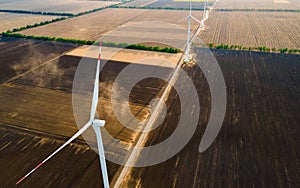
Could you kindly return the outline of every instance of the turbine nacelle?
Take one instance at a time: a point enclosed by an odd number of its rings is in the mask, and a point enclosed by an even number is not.
[[[107,121],[103,120],[95,119],[96,120],[92,120],[92,125],[96,127],[104,127],[104,126],[106,122]]]

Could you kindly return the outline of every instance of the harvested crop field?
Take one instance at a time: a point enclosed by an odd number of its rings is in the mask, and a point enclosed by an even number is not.
[[[234,51],[215,50],[214,54],[218,60],[224,75],[228,96],[226,116],[221,130],[217,138],[211,147],[203,153],[198,153],[198,147],[210,114],[210,95],[206,79],[198,67],[186,64],[183,68],[192,79],[197,89],[201,106],[201,114],[199,123],[195,133],[186,147],[172,158],[158,165],[140,168],[132,168],[121,187],[218,187],[261,187],[265,185],[288,187],[296,187],[299,183],[299,160],[299,129],[298,125],[300,120],[298,116],[299,108],[299,68],[300,62],[299,55],[278,54]],[[77,130],[72,114],[70,87],[71,87],[75,69],[80,61],[83,46],[52,62],[9,82],[0,86],[0,120],[0,147],[1,151],[0,160],[1,167],[6,170],[0,176],[1,186],[12,187],[16,181],[58,147],[71,135]],[[97,156],[80,138],[48,162],[19,186],[24,187],[36,186],[49,187],[61,186],[66,187],[75,186],[86,186],[91,187],[102,186],[99,162]],[[105,106],[110,106],[110,93],[111,83],[119,72],[125,68],[127,63],[113,60],[105,65],[101,74],[100,91],[101,100],[99,105],[105,109],[98,109],[99,115],[107,120],[106,129],[121,141],[134,142],[126,129],[121,131],[122,126]],[[139,113],[137,117],[144,118],[149,113],[147,105],[152,98],[158,96],[164,86],[163,82],[152,78],[140,83],[133,89],[131,97],[131,109],[133,113]],[[146,145],[153,145],[163,140],[174,131],[180,112],[180,99],[173,89],[166,103],[168,109],[164,123],[150,134]],[[108,161],[108,168],[109,178],[113,185],[118,177],[120,167]],[[62,70],[61,81],[57,77],[61,75],[54,72],[37,74],[43,70],[51,69],[51,64],[56,64],[58,70]],[[47,81],[45,85],[38,85],[34,79]],[[159,71],[164,71],[168,74],[169,69],[159,67]],[[185,85],[182,81],[179,85]]]
[[[9,167],[1,163],[10,165],[10,171],[6,174],[13,177],[6,181],[1,181],[1,186],[12,186],[18,178],[23,175],[33,166],[45,156],[59,146],[62,142],[75,133],[78,129],[75,122],[72,107],[72,96],[71,92],[75,71],[78,64],[82,58],[77,50],[67,53],[70,55],[58,55],[55,60],[45,62],[39,62],[30,70],[15,76],[7,83],[0,84],[0,102],[1,136],[2,141],[1,150],[3,157],[0,156],[0,163],[5,170]],[[98,112],[100,117],[106,120],[106,130],[123,145],[121,149],[115,147],[114,142],[103,136],[106,149],[108,155],[126,155],[122,149],[130,147],[135,141],[135,139],[138,134],[131,130],[123,127],[115,116],[111,107],[110,93],[115,77],[131,62],[123,62],[112,60],[103,64],[103,69],[100,76],[100,100],[98,105],[102,107]],[[131,90],[129,107],[131,111],[138,119],[143,120],[147,119],[149,112],[149,104],[152,99],[160,95],[165,82],[152,78],[140,82]],[[82,144],[82,136],[74,142],[81,144],[73,144],[68,147],[61,156],[51,161],[60,161],[71,155],[82,157],[89,156],[79,169],[87,169],[84,174],[79,173],[78,176],[87,177],[77,181],[79,185],[83,185],[90,178],[99,173],[99,165],[95,153]],[[71,162],[66,165],[56,164],[59,166],[49,164],[55,174],[51,174],[45,178],[39,178],[48,168],[46,167],[38,173],[32,176],[30,180],[21,185],[25,187],[36,183],[44,187],[52,187],[58,184],[63,185],[69,185],[74,183],[73,175],[69,180],[65,179],[64,171],[67,173],[74,168],[65,166],[76,166],[80,163],[74,158],[75,163]],[[116,59],[130,57],[130,54],[137,54],[140,58],[150,56],[156,52],[140,52],[134,53],[133,50],[126,50],[119,55],[113,57]],[[169,75],[173,67],[163,66],[153,66],[151,71],[160,71],[162,75]],[[8,46],[12,44],[7,42],[0,43],[7,51],[11,50],[20,51],[21,46],[16,45]],[[12,156],[8,154],[15,151],[21,151],[19,155],[13,155],[21,160],[17,163],[12,164],[8,161]],[[91,129],[87,131],[88,141],[94,145],[95,138]],[[108,163],[111,178],[119,166]],[[101,181],[100,176],[87,185],[92,185],[96,183],[101,185]],[[135,64],[144,69],[154,65],[146,64]],[[86,63],[95,63],[96,59],[86,57]],[[174,61],[178,60],[177,55],[166,54],[167,58],[169,55]],[[122,92],[121,91],[117,103],[123,104]],[[27,160],[33,152],[36,157],[32,160]],[[127,83],[118,82],[119,89],[125,89],[121,86]],[[56,173],[54,169],[60,169],[60,167],[66,169]],[[0,62],[9,62],[12,56]],[[0,59],[6,56],[4,53],[0,55]],[[30,54],[30,49],[37,50],[34,48],[28,48],[28,54]],[[25,42],[22,40],[16,40],[15,43],[20,42]],[[49,181],[49,178],[55,178],[55,181]],[[36,41],[28,40],[35,45]],[[162,53],[157,56],[164,56]],[[98,173],[89,173],[92,172],[98,171]],[[34,135],[38,132],[38,136]]]
[[[297,187],[300,181],[299,152],[299,115],[300,106],[299,102],[300,62],[300,55],[292,55],[219,50],[213,50],[223,72],[227,88],[227,107],[225,119],[218,136],[210,148],[203,153],[198,153],[198,147],[209,118],[210,106],[210,95],[207,82],[200,69],[196,66],[185,65],[184,69],[191,77],[197,89],[201,106],[201,114],[199,123],[194,135],[184,149],[168,160],[158,165],[140,168],[131,168],[123,180],[121,187],[228,187],[273,187]],[[171,135],[176,127],[180,113],[180,100],[174,91],[168,99],[167,105],[171,110],[167,115],[164,124],[150,133],[147,144],[152,146],[163,141]],[[114,183],[119,175],[114,175]]]
[[[293,9],[299,10],[300,8],[300,2],[297,0],[219,0],[221,1],[217,2],[216,8],[233,9],[290,9],[294,10]]]
[[[23,73],[46,62],[56,58],[64,53],[69,51],[69,50],[73,49],[78,45],[64,43],[41,41],[35,40],[31,40],[8,38],[2,37],[0,40],[0,49],[1,47],[0,56],[0,67],[1,65],[0,73],[1,77],[0,78],[0,83],[8,81],[14,77]]]
[[[26,30],[19,32],[26,35],[47,36],[69,38],[73,38],[85,40],[96,40],[103,35],[121,26],[132,23],[136,22],[151,21],[155,21],[164,22],[170,24],[175,24],[180,27],[187,28],[187,22],[185,18],[188,16],[188,11],[168,10],[148,10],[134,9],[112,8],[82,16],[54,23],[36,28]],[[202,14],[202,11],[195,11],[193,15],[197,18],[201,18]],[[192,22],[194,30],[197,24],[194,22]]]
[[[146,6],[149,4],[152,4],[150,3],[157,1],[155,0],[136,0],[129,2],[122,5],[123,6],[137,6],[141,7]]]
[[[57,16],[50,16],[40,15],[24,14],[6,13],[0,12],[0,32],[5,32],[3,31],[11,30],[15,28],[19,28],[23,26],[30,25],[37,23],[39,23],[45,21],[49,21],[53,19],[57,18]]]
[[[159,7],[176,8],[189,8],[190,4],[189,2],[186,2],[178,0],[137,0],[135,1],[134,1],[124,4],[124,6],[131,6],[148,7]],[[193,8],[203,8],[204,6],[204,1],[202,2],[193,2],[192,4]],[[213,3],[212,1],[208,1],[208,5],[212,5]]]
[[[271,48],[300,48],[300,33],[298,32],[300,29],[300,13],[280,12],[222,12],[214,11],[209,18],[206,24],[207,26],[206,30],[200,34],[200,38],[206,43],[237,45],[248,47],[254,47],[265,46]]]
[[[32,130],[20,128],[17,126],[0,124],[0,161],[2,172],[0,178],[0,187],[16,187],[15,183],[25,174],[33,168],[52,152],[64,143],[68,137],[64,137]],[[25,181],[18,185],[18,187],[55,187],[81,187],[84,185],[91,187],[102,187],[102,181],[98,156],[98,155],[81,140],[75,140],[75,142],[70,144],[55,157],[41,167]],[[119,166],[108,161],[107,163],[109,171],[110,180],[113,177]]]
[[[46,12],[67,13],[77,13],[86,11],[107,6],[118,3],[118,1],[100,1],[70,0],[66,0],[62,1],[58,0],[28,0],[25,2],[21,2],[17,0],[9,0],[11,1],[4,0],[0,0],[0,5],[1,9],[14,10],[18,10],[39,11]]]

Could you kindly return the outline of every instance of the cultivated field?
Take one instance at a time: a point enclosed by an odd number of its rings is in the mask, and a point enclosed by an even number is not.
[[[199,144],[209,121],[218,116],[211,116],[213,103],[209,83],[217,86],[219,80],[204,78],[206,73],[195,64],[195,60],[203,66],[210,67],[208,50],[197,46],[195,39],[191,48],[194,61],[182,64],[181,71],[187,74],[198,92],[189,92],[186,81],[179,77],[175,83],[182,91],[198,97],[200,106],[200,115],[192,100],[186,100],[193,108],[181,109],[180,90],[170,89],[164,103],[165,114],[159,111],[156,121],[164,121],[143,138],[142,146],[154,146],[166,140],[179,128],[178,121],[184,122],[180,136],[193,129],[187,120],[199,115],[195,131],[183,149],[166,161],[152,166],[133,168],[121,166],[107,159],[123,159],[125,163],[130,152],[144,134],[140,132],[145,126],[151,114],[153,100],[161,97],[166,87],[166,81],[170,76],[184,53],[171,54],[159,52],[103,47],[99,87],[99,101],[96,118],[107,120],[105,126],[101,128],[107,164],[110,188],[120,180],[121,184],[118,188],[180,188],[217,187],[221,188],[258,187],[300,187],[300,177],[300,55],[230,50],[211,49],[219,64],[226,84],[226,113],[221,129],[212,145],[202,153],[199,152]],[[0,187],[15,187],[15,183],[61,145],[84,125],[89,119],[98,51],[98,46],[0,37],[0,159]],[[70,38],[85,40],[98,40],[119,43],[138,43],[166,47],[172,46],[184,50],[187,36],[187,18],[189,11],[173,10],[118,8],[111,8],[37,27],[20,31],[24,35]],[[206,43],[237,45],[248,47],[291,48],[300,49],[300,14],[294,12],[248,11],[223,11],[213,10],[205,24],[207,28],[198,35]],[[97,145],[94,130],[90,127],[87,131],[17,186],[26,188],[39,187],[103,187],[98,155],[95,151]],[[19,0],[0,0],[0,9],[16,9],[53,12],[76,13],[109,5],[118,1],[76,0],[53,1],[43,0],[29,0],[21,4]],[[215,8],[242,9],[300,9],[300,0],[219,0]],[[54,18],[56,17],[23,14],[15,18],[18,14],[0,13],[0,31],[45,21],[34,20],[34,18]],[[188,7],[188,3],[179,3],[172,0],[136,0],[123,6]],[[162,153],[167,154],[183,140],[175,139]],[[127,87],[146,71],[149,77],[136,83],[133,88]],[[127,76],[116,80],[131,65],[136,69]],[[151,154],[145,152],[137,156],[150,161],[154,160]],[[193,11],[193,16],[201,20],[203,11]],[[119,117],[112,106],[113,102],[119,105]],[[194,3],[194,7],[202,8],[204,3]],[[199,27],[197,23],[192,22],[192,31]],[[154,77],[157,73],[163,76],[162,80]],[[124,176],[120,176],[123,169],[128,169]],[[182,114],[187,115],[186,119],[180,119]],[[112,91],[114,83],[118,88]],[[114,91],[118,96],[112,99]],[[127,112],[133,115],[128,117]]]
[[[208,120],[210,112],[210,97],[209,88],[201,70],[196,66],[186,64],[183,68],[192,79],[198,92],[201,109],[200,121],[193,137],[186,147],[175,156],[159,165],[141,168],[133,168],[123,181],[122,187],[206,187],[260,187],[264,185],[288,187],[296,187],[299,183],[299,160],[299,130],[298,125],[300,120],[298,116],[299,106],[299,70],[300,60],[298,55],[277,54],[233,51],[225,51],[215,50],[214,52],[223,72],[227,88],[227,113],[221,130],[217,138],[211,147],[203,153],[198,153],[198,146]],[[0,113],[1,124],[0,131],[0,163],[5,172],[0,175],[1,186],[10,187],[21,177],[64,142],[73,133],[77,130],[72,113],[70,88],[73,75],[82,53],[82,47],[48,64],[0,86]],[[21,184],[22,187],[30,187],[34,185],[46,187],[61,186],[92,186],[101,185],[100,169],[97,155],[78,138],[74,143],[70,145]],[[100,89],[100,105],[99,115],[107,120],[106,129],[117,138],[127,143],[134,142],[133,134],[120,125],[109,108],[110,103],[109,99],[111,84],[118,73],[127,66],[125,62],[111,61],[105,65],[101,74],[100,88],[108,87],[105,91]],[[148,79],[138,84],[133,90],[131,97],[131,111],[141,118],[145,118],[149,113],[147,104],[151,99],[159,94],[164,85],[160,80]],[[146,145],[156,144],[168,137],[175,130],[180,112],[180,99],[173,89],[166,103],[168,111],[163,125],[151,132]],[[118,175],[120,166],[108,162],[109,177],[113,185]],[[37,74],[43,70],[53,70],[52,65],[58,66],[54,69],[60,71]],[[45,85],[40,85],[35,80],[44,80]],[[196,53],[200,54],[202,50],[196,49]],[[164,71],[169,70],[161,68],[156,71]],[[178,80],[180,86],[186,84]],[[118,154],[122,153],[118,148]]]
[[[0,9],[17,10],[41,11],[46,12],[67,13],[77,13],[86,11],[107,6],[118,3],[117,1],[90,1],[66,0],[62,1],[58,0],[27,0],[27,1],[23,3],[17,0],[13,0],[9,1],[5,0],[0,0]]]
[[[0,48],[3,50],[0,50],[0,67],[1,65],[0,73],[1,77],[0,78],[0,83],[8,81],[14,77],[19,75],[29,70],[57,57],[65,52],[72,49],[76,47],[76,45],[72,44],[47,42],[43,41],[37,41],[20,39],[6,38],[0,38]]]
[[[15,126],[0,124],[0,162],[2,171],[0,178],[0,187],[16,187],[15,183],[25,174],[33,168],[36,164],[40,163],[42,159],[46,157],[65,142],[67,138],[42,132],[31,130],[33,129],[25,129]],[[18,187],[39,187],[41,186],[46,188],[57,187],[78,187],[82,186],[101,187],[102,183],[98,155],[83,142],[79,140],[77,140],[69,145],[56,156],[34,173],[25,181],[18,185]],[[119,167],[116,165],[108,161],[107,163],[109,170],[108,174],[111,180]]]
[[[42,22],[43,21],[49,21],[58,17],[54,16],[50,16],[38,15],[22,14],[6,13],[4,13],[0,12],[0,32],[5,32],[3,31],[11,30],[14,28],[19,28],[23,26],[29,25]]]
[[[134,0],[136,1],[132,1],[124,4],[121,6],[140,6],[138,7],[148,6],[146,5],[153,3],[151,2],[155,2],[155,0]]]
[[[19,33],[27,35],[48,36],[68,38],[73,38],[87,40],[97,40],[100,36],[113,30],[121,26],[127,25],[131,23],[137,22],[148,21],[155,21],[164,22],[170,24],[175,24],[186,29],[187,25],[187,20],[185,19],[188,15],[188,11],[166,10],[152,10],[130,9],[120,9],[112,8],[114,9],[109,9],[70,19],[54,23],[36,28],[25,30]],[[145,28],[149,29],[148,33],[144,34],[144,38],[151,38],[151,35],[157,35],[156,31],[151,34],[151,28]],[[200,19],[202,16],[202,11],[194,11],[194,17]],[[193,25],[192,28],[196,28],[196,23],[192,22]],[[145,29],[142,31],[140,31],[140,35],[144,33]],[[172,31],[168,31],[168,32],[172,34]],[[130,37],[136,37],[134,35]],[[154,29],[152,24],[152,29]]]
[[[72,96],[71,92],[73,84],[73,80],[76,68],[81,60],[84,47],[79,48],[66,54],[56,55],[57,58],[51,61],[41,61],[37,58],[38,61],[27,67],[24,65],[31,63],[32,59],[26,57],[22,63],[15,62],[14,66],[18,66],[22,71],[10,76],[0,77],[4,80],[9,82],[0,84],[0,122],[1,126],[0,139],[2,140],[1,153],[5,155],[0,158],[0,163],[3,168],[9,168],[4,163],[12,166],[7,171],[7,175],[14,175],[7,181],[1,181],[1,186],[11,186],[37,162],[56,148],[65,140],[74,134],[78,129],[74,117],[72,109]],[[169,66],[150,64],[137,64],[140,68],[145,69],[152,66],[151,70],[156,72],[160,71],[167,78],[173,68],[180,57],[178,55],[150,52],[134,52],[134,50],[125,50],[113,56],[113,60],[106,62],[103,66],[100,77],[100,98],[99,105],[101,108],[98,112],[99,116],[107,121],[106,126],[106,130],[120,143],[117,147],[114,141],[104,136],[104,141],[107,154],[112,156],[125,155],[124,150],[134,143],[138,135],[136,132],[124,127],[115,116],[111,107],[111,89],[116,77],[130,62],[122,62],[117,60],[129,60],[134,61],[131,54],[137,54],[136,58],[162,57],[170,59],[174,64],[173,66]],[[153,98],[161,95],[161,91],[166,83],[157,79],[151,78],[140,82],[131,90],[129,107],[131,111],[138,119],[143,120],[147,119],[149,115],[149,109],[148,105]],[[7,57],[5,54],[11,53],[11,50],[18,52],[15,56],[22,58],[20,52],[28,54],[33,53],[30,50],[36,51],[38,45],[42,49],[51,49],[53,43],[43,42],[43,43],[31,40],[18,40],[8,39],[11,41],[4,41],[0,43],[4,50],[0,56],[2,70],[6,72],[11,69],[4,62],[9,62],[14,60],[14,56]],[[85,168],[89,169],[77,175],[88,177],[78,181],[78,185],[83,185],[88,179],[96,174],[91,172],[99,171],[98,161],[95,154],[85,145],[81,146],[74,144],[65,149],[65,154],[55,160],[63,160],[64,156],[77,155],[79,158],[87,155],[91,156],[87,160],[89,164],[87,168],[82,162],[81,168]],[[24,188],[34,184],[33,181],[44,187],[52,187],[58,184],[65,185],[69,185],[74,181],[73,177],[65,181],[64,171],[58,172],[52,177],[59,177],[54,181],[44,180],[51,177],[51,174],[46,178],[39,178],[39,173],[36,173],[30,180],[23,184]],[[130,88],[123,88],[123,84],[131,80],[125,80],[118,83],[119,95],[117,103],[123,104],[125,99],[122,95],[122,91]],[[11,157],[10,153],[15,151],[21,151],[23,158],[18,155],[14,156],[20,159],[18,163],[10,164]],[[95,136],[90,128],[84,137],[94,145]],[[111,179],[119,166],[108,163]],[[95,63],[97,59],[86,57],[85,63]],[[74,166],[80,165],[76,159],[67,165]],[[19,44],[25,43],[31,43],[31,48]],[[101,182],[98,178],[97,181],[91,181],[89,185]],[[33,160],[27,160],[33,154],[37,157]],[[65,166],[61,166],[67,171],[73,169]],[[79,137],[76,142],[81,143],[82,137]],[[31,70],[24,72],[30,66]],[[104,48],[103,53],[108,50]],[[47,54],[40,54],[41,57]],[[41,174],[45,173],[42,169]],[[70,150],[75,153],[69,153]],[[39,153],[40,149],[44,150]]]
[[[214,52],[223,72],[227,88],[227,107],[225,119],[218,136],[211,147],[203,153],[198,153],[198,147],[209,118],[210,110],[210,94],[206,80],[201,71],[197,66],[184,65],[184,69],[191,77],[197,89],[201,106],[201,117],[195,133],[186,147],[172,158],[160,164],[142,168],[132,168],[124,179],[121,187],[196,187],[265,187],[296,187],[300,183],[299,148],[299,117],[298,113],[300,109],[299,101],[300,63],[300,55],[295,55],[215,50]],[[174,91],[168,99],[167,105],[170,110],[163,125],[151,132],[146,145],[154,145],[163,141],[172,134],[178,122],[180,111],[180,100]],[[202,50],[196,49],[196,53],[200,54]],[[118,174],[114,176],[114,180],[118,179]],[[178,80],[181,86],[185,84]],[[201,62],[205,63],[200,55]]]
[[[206,43],[226,44],[233,45],[240,45],[248,47],[254,47],[265,46],[271,48],[300,48],[300,33],[298,32],[300,29],[300,13],[280,12],[222,12],[214,11],[211,15],[206,24],[207,26],[206,30],[200,34],[200,38]]]
[[[221,0],[216,4],[216,8],[220,8],[239,9],[294,9],[299,10],[300,8],[300,2],[297,0]]]
[[[131,6],[148,7],[161,7],[178,8],[189,8],[190,4],[189,2],[184,2],[184,0],[180,1],[181,0],[135,0],[137,1],[130,2],[123,5],[121,6]],[[202,2],[193,2],[192,5],[193,8],[202,8],[204,7],[204,3]],[[208,1],[208,5],[212,5],[214,1],[210,0],[212,1]]]

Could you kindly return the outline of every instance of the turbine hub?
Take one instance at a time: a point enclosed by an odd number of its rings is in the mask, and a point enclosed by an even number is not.
[[[105,125],[105,120],[94,119],[92,122],[93,126],[102,127]]]

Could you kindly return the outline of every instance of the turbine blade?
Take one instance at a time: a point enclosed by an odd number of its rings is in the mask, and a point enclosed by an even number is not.
[[[191,16],[192,19],[197,22],[201,24],[201,22],[197,19],[195,17]]]
[[[97,64],[96,71],[95,79],[94,83],[94,87],[92,103],[91,109],[90,120],[93,120],[95,117],[98,103],[99,87],[99,77],[101,61],[102,46],[102,42],[99,42],[99,51]]]
[[[41,166],[56,154],[66,146],[74,140],[86,130],[87,130],[88,127],[92,125],[92,122],[90,121],[87,123],[76,133],[67,141],[55,151],[40,163],[33,169],[19,180],[16,184],[16,185],[23,181],[26,178]]]

